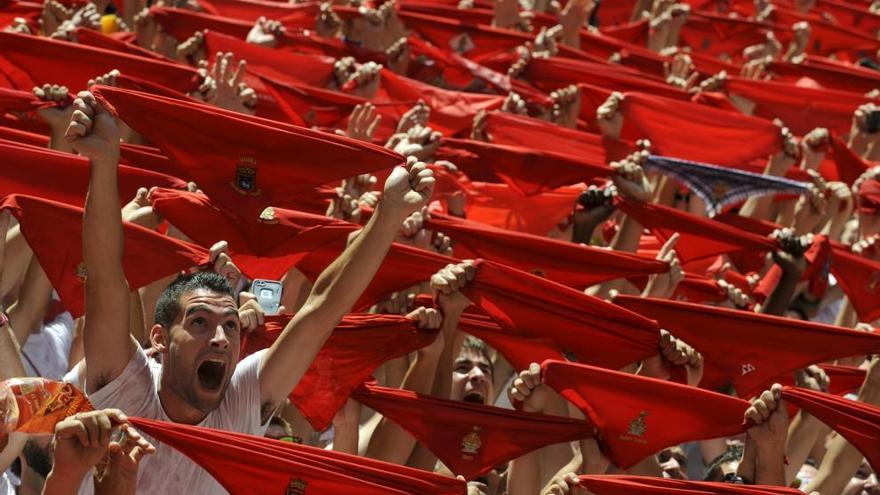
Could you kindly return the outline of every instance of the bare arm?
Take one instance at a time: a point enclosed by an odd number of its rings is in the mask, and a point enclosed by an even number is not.
[[[432,172],[422,163],[413,163],[406,168],[397,167],[386,182],[383,199],[361,233],[329,267],[318,278],[307,301],[263,357],[260,373],[260,382],[265,421],[278,403],[286,397],[299,381],[336,325],[351,308],[368,285],[379,268],[402,222],[408,215],[422,206],[431,195],[434,183]]]
[[[117,172],[119,156],[119,130],[113,118],[105,108],[99,104],[91,93],[81,92],[75,102],[67,137],[76,152],[91,159],[90,182],[85,204],[83,234],[83,255],[87,271],[84,340],[87,376],[87,393],[95,392],[120,375],[137,348],[129,333],[129,287],[122,267],[123,245],[123,228],[119,198]]]
[[[832,441],[823,459],[816,476],[809,484],[806,489],[807,493],[814,491],[831,494],[836,493],[841,493],[859,467],[864,456],[842,436],[838,435]],[[874,357],[863,385],[859,394],[859,400],[867,404],[880,405],[880,358]]]
[[[26,272],[24,281],[20,289],[18,299],[15,304],[10,307],[9,312],[10,323],[15,332],[19,345],[23,345],[29,334],[39,329],[52,293],[52,286],[36,258],[32,258]]]

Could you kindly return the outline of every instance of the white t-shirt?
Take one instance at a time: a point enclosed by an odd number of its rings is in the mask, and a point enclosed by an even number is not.
[[[0,495],[16,495],[15,489],[12,483],[8,478],[5,472],[0,474]]]
[[[28,376],[41,376],[48,379],[59,380],[67,373],[69,366],[69,357],[75,331],[75,324],[74,320],[69,312],[64,312],[58,316],[51,322],[41,327],[40,333],[30,334],[21,350],[23,355],[23,360]]]
[[[162,366],[149,362],[142,349],[138,349],[120,376],[89,397],[95,409],[118,408],[128,415],[163,421],[170,421],[162,408],[158,394]],[[156,453],[147,456],[140,462],[137,494],[167,494],[218,495],[227,493],[210,474],[172,447],[162,444],[147,436],[156,448]],[[261,402],[259,379],[259,371],[264,351],[250,355],[237,365],[223,399],[218,407],[207,416],[198,426],[261,436],[265,434],[268,424],[260,424]],[[93,493],[93,480],[87,476],[80,490],[81,495]]]

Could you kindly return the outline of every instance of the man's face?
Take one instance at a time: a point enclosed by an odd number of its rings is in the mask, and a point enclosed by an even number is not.
[[[469,349],[463,349],[454,364],[453,370],[451,399],[488,405],[494,398],[493,378],[491,364],[485,356],[477,350]]]
[[[240,324],[236,304],[231,296],[218,294],[208,290],[201,289],[183,294],[180,299],[181,313],[174,325],[167,333],[168,344],[162,369],[173,392],[195,409],[207,413],[215,409],[221,401],[239,358],[240,348]]]

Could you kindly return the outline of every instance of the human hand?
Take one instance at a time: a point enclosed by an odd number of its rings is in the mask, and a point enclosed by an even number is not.
[[[406,166],[396,166],[389,176],[385,183],[382,198],[377,209],[380,212],[386,211],[391,214],[401,222],[412,213],[426,205],[432,194],[435,183],[433,173],[424,163],[417,160],[413,157],[408,157]]]
[[[699,74],[689,55],[679,52],[673,58],[672,63],[664,62],[664,71],[667,84],[680,89],[690,92],[694,87],[699,77]]]
[[[552,120],[563,127],[573,129],[577,127],[577,122],[581,108],[581,104],[580,91],[577,85],[571,85],[559,89],[550,93],[550,97],[553,101],[552,116]]]
[[[264,324],[265,320],[265,309],[258,303],[256,295],[249,292],[241,292],[239,295],[239,307],[238,311],[241,330],[248,334]],[[278,309],[279,314],[287,310],[283,306]]]
[[[41,28],[44,36],[49,36],[56,32],[63,22],[70,19],[74,13],[72,9],[69,9],[57,0],[46,0],[43,4],[41,16]]]
[[[581,495],[587,493],[586,489],[581,487],[579,478],[577,472],[568,472],[570,473],[558,474],[553,477],[541,491],[541,495]]]
[[[777,229],[770,235],[779,241],[780,248],[772,253],[773,261],[787,274],[802,274],[806,268],[806,261],[803,255],[812,243],[813,239],[812,235],[797,236],[792,229]]]
[[[813,182],[808,187],[807,194],[802,195],[798,200],[795,207],[794,230],[799,233],[808,233],[814,231],[820,223],[825,217],[827,209],[827,205],[826,196],[828,192],[828,185],[818,172],[814,170],[807,170]]]
[[[617,173],[611,178],[617,189],[618,193],[633,200],[643,202],[650,200],[651,192],[651,186],[647,179],[641,166],[647,158],[648,152],[642,151],[633,154],[618,162],[611,162],[610,167]]]
[[[396,74],[405,75],[408,73],[408,68],[410,64],[411,49],[406,37],[401,37],[395,42],[385,51],[388,68]]]
[[[595,0],[575,0],[567,2],[560,13],[559,20],[562,30],[562,37],[561,42],[566,45],[576,49],[580,49],[580,30],[584,28],[596,4]]]
[[[242,272],[233,262],[229,254],[228,242],[222,240],[215,243],[209,250],[209,261],[214,272],[224,277],[229,284],[231,289],[235,290],[242,276]]]
[[[430,284],[439,306],[445,315],[460,315],[471,303],[470,299],[460,290],[475,278],[476,268],[471,260],[466,260],[457,264],[449,264],[431,277]]]
[[[749,295],[745,293],[739,288],[723,279],[716,280],[716,283],[721,290],[727,295],[727,302],[737,309],[744,310],[748,309],[753,303]]]
[[[827,128],[821,127],[817,127],[808,133],[801,139],[800,146],[802,157],[802,168],[806,170],[816,170],[824,157],[826,153],[828,144],[830,140],[830,134]]]
[[[344,134],[350,138],[372,143],[372,138],[375,130],[381,120],[381,115],[377,115],[375,106],[371,103],[357,104],[351,114],[348,122],[347,129]]]
[[[438,329],[441,327],[443,316],[438,310],[430,308],[420,307],[406,314],[406,317],[414,321],[418,329]]]
[[[147,441],[133,428],[128,425],[123,424],[115,440],[111,441],[105,464],[101,468],[99,473],[96,467],[95,484],[95,495],[104,494],[132,494],[136,493],[138,471],[140,462],[145,455],[155,453],[155,448]]]
[[[87,91],[81,91],[73,103],[73,112],[70,118],[70,122],[65,133],[65,137],[75,152],[90,159],[93,166],[97,164],[116,167],[119,161],[120,145],[120,131],[115,119],[105,107],[99,103],[93,94]]]
[[[57,103],[60,105],[44,108],[37,110],[37,115],[50,126],[52,135],[63,135],[69,123],[73,108],[70,103],[70,96],[67,87],[56,85],[45,84],[41,87],[37,86],[32,89],[33,94],[38,98],[44,101]]]
[[[605,102],[597,108],[597,122],[602,135],[614,139],[619,139],[623,124],[623,118],[619,111],[619,107],[624,98],[624,94],[617,92],[613,92]]]
[[[325,2],[320,5],[319,12],[316,21],[316,32],[319,37],[326,38],[336,38],[340,36],[342,32],[343,23],[341,19],[332,9],[332,4],[329,2]]]
[[[744,419],[751,422],[752,426],[747,429],[747,436],[756,443],[759,449],[771,449],[775,451],[784,452],[784,447],[787,435],[788,423],[788,412],[782,399],[782,385],[774,384],[770,390],[765,391],[751,401],[751,406],[744,412]]]
[[[638,373],[641,376],[646,376],[666,380],[670,378],[670,368],[674,366],[686,366],[688,384],[694,386],[698,385],[702,378],[703,372],[703,357],[699,352],[682,340],[675,337],[668,331],[661,329],[658,344],[658,355],[644,361]]]
[[[542,383],[542,371],[538,363],[531,363],[528,369],[520,372],[514,380],[508,392],[508,397],[511,404],[520,405],[522,410],[528,412],[543,412],[547,406],[547,401],[549,397],[549,393]]]
[[[813,390],[827,393],[829,389],[830,379],[822,368],[816,365],[811,365],[795,372],[795,380],[796,386]]]
[[[67,418],[56,425],[53,441],[54,463],[50,476],[63,478],[78,484],[88,471],[106,456],[108,452],[121,452],[123,445],[113,441],[114,432],[123,429],[143,453],[152,453],[156,450],[135,431],[127,426],[127,417],[119,409],[105,409],[103,410],[80,413]]]
[[[249,32],[246,38],[246,42],[255,45],[273,48],[276,46],[279,38],[284,35],[285,29],[283,25],[280,21],[267,19],[266,17],[260,16],[257,20],[252,28]]]
[[[519,94],[511,91],[505,99],[500,110],[502,111],[518,115],[527,115],[528,113],[525,101],[522,98]]]
[[[234,55],[230,53],[218,53],[214,64],[206,73],[203,83],[199,88],[199,92],[206,103],[221,108],[249,115],[254,114],[257,101],[257,93],[243,81],[246,69],[246,61],[240,59],[235,70],[231,67],[235,64]]]
[[[145,7],[137,13],[133,17],[136,44],[141,47],[148,49],[152,49],[157,33],[157,25],[150,9]]]
[[[678,285],[684,278],[684,272],[675,250],[675,245],[679,238],[679,234],[675,233],[669,237],[661,248],[655,259],[669,264],[669,270],[665,273],[655,274],[650,277],[648,283],[645,288],[643,295],[648,297],[667,298],[671,297]]]
[[[434,131],[429,127],[417,125],[408,130],[405,134],[397,135],[396,142],[392,148],[395,152],[407,157],[413,157],[419,160],[425,160],[430,158],[440,145],[442,133]]]
[[[416,104],[402,115],[399,121],[396,129],[396,133],[405,133],[416,127],[426,127],[430,116],[430,108],[421,98]]]
[[[191,64],[198,66],[206,60],[205,45],[204,41],[205,31],[196,31],[192,35],[177,46],[176,50],[178,58]],[[204,71],[203,78],[207,75],[207,71]]]

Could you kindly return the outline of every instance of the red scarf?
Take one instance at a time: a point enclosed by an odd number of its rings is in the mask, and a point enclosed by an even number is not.
[[[199,77],[195,69],[184,65],[83,45],[41,37],[0,31],[0,45],[4,46],[0,63],[0,72],[13,81],[18,89],[29,90],[34,86],[50,83],[67,86],[72,94],[85,89],[89,80],[115,69],[127,75],[149,80],[185,93],[196,89]]]
[[[625,469],[668,446],[690,441],[734,435],[744,432],[743,414],[749,405],[747,401],[675,383],[578,364],[555,361],[547,361],[542,364],[544,382],[578,407],[599,430],[598,440],[604,452],[615,465]]]
[[[680,237],[675,249],[680,259],[685,263],[701,259],[712,258],[720,254],[736,252],[764,252],[775,249],[778,245],[775,240],[703,217],[699,217],[671,207],[653,203],[639,202],[620,197],[617,202],[620,209],[629,215],[664,241],[677,232]]]
[[[383,148],[344,137],[239,114],[199,104],[176,100],[118,88],[99,87],[95,94],[113,106],[123,120],[159,147],[195,180],[199,186],[216,201],[245,218],[257,216],[268,206],[273,206],[316,186],[371,171],[387,169],[403,162],[403,157]],[[204,134],[203,129],[211,129],[211,134]]]
[[[880,407],[810,390],[789,387],[785,387],[783,391],[783,399],[805,410],[836,431],[861,452],[876,470],[880,465]]]
[[[456,257],[463,259],[486,258],[578,289],[582,289],[600,282],[618,278],[626,278],[665,272],[668,268],[665,263],[633,254],[596,248],[529,234],[520,233],[488,226],[475,222],[434,214],[426,223],[427,228],[449,235],[454,240]]]
[[[533,413],[529,413],[457,401],[443,400],[425,396],[408,391],[366,384],[355,392],[354,398],[398,424],[438,457],[454,473],[472,479],[491,470],[500,464],[542,447],[592,436],[594,428],[585,421]]]
[[[661,327],[682,339],[704,355],[707,370],[721,373],[727,381],[732,382],[741,397],[748,397],[796,370],[813,364],[844,357],[880,351],[880,335],[817,323],[738,310],[668,300],[620,296],[614,302],[630,310],[657,321]],[[724,383],[705,383],[705,387],[715,387]],[[790,344],[797,341],[796,347]]]
[[[467,190],[468,196],[465,209],[467,219],[499,228],[538,235],[545,236],[566,217],[571,214],[576,200],[583,189],[574,187],[568,187],[528,197],[524,197],[506,184],[497,184],[485,182],[473,182]]]
[[[141,418],[129,418],[131,423],[150,437],[174,447],[205,469],[232,495],[259,493],[285,493],[294,494],[317,493],[332,495],[373,495],[422,493],[436,495],[463,494],[466,490],[464,482],[424,471],[356,456],[251,435]]]
[[[9,210],[18,219],[24,236],[68,311],[76,318],[84,314],[84,300],[86,269],[82,259],[82,208],[29,196],[13,195],[5,198],[0,208]],[[161,278],[208,262],[209,254],[207,250],[196,245],[170,238],[134,224],[124,223],[125,247],[122,262],[129,288],[135,290]]]
[[[766,158],[781,148],[782,140],[779,128],[769,121],[699,104],[678,101],[642,93],[626,93],[620,109],[624,119],[624,125],[637,129],[641,136],[650,139],[653,148],[657,154],[712,164],[735,167],[758,158]]]

